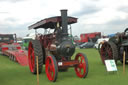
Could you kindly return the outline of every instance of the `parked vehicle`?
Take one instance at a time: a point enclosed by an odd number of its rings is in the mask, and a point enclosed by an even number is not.
[[[78,46],[81,48],[93,48],[94,47],[94,43],[92,42],[88,42],[84,43]]]

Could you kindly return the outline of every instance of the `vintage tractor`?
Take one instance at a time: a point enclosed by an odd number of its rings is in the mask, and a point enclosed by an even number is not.
[[[47,18],[36,23],[30,26],[29,25],[29,29],[33,29],[38,30],[36,29],[43,28],[44,30],[44,34],[38,34],[36,30],[36,39],[29,42],[28,53],[29,65],[30,71],[34,74],[38,73],[37,72],[36,56],[38,56],[39,73],[43,72],[42,71],[42,65],[45,64],[45,70],[48,80],[55,82],[57,78],[58,71],[68,71],[66,70],[70,67],[74,67],[75,71],[77,76],[81,78],[85,78],[87,76],[88,72],[88,61],[86,56],[82,53],[80,53],[76,54],[75,59],[73,59],[70,57],[74,54],[75,50],[75,46],[72,41],[72,37],[68,36],[70,35],[68,32],[68,25],[70,25],[77,22],[77,18],[67,16],[67,10],[61,10],[61,16],[51,17],[52,18]],[[50,34],[50,30],[53,30],[52,34],[51,32]],[[70,28],[71,30],[71,27]]]
[[[100,50],[101,59],[104,64],[105,60],[110,59],[114,59],[116,63],[117,63],[117,62],[119,59],[122,64],[123,60],[123,53],[125,50],[125,55],[126,53],[125,58],[125,63],[128,64],[128,31],[127,33],[128,29],[127,27],[124,32],[120,33],[118,33],[114,36],[109,39],[109,41],[107,41],[103,42]]]
[[[29,65],[28,64],[27,51],[26,53],[23,49],[22,51],[20,44],[18,43],[17,42],[16,34],[0,34],[0,50],[1,54],[8,56],[10,60],[17,62],[23,66]]]

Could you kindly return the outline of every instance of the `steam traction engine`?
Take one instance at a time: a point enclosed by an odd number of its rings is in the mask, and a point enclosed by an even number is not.
[[[128,64],[128,31],[127,33],[128,29],[128,28],[126,29],[125,30],[123,33],[118,33],[114,36],[110,38],[108,42],[106,42],[102,43],[102,46],[100,50],[101,59],[104,64],[104,62],[105,60],[110,59],[114,59],[116,63],[119,59],[122,64],[123,60],[123,52],[125,51],[126,56],[125,57],[125,63]]]
[[[67,71],[69,67],[74,67],[75,69],[76,75],[81,78],[85,78],[87,76],[88,72],[88,61],[85,55],[81,53],[79,53],[76,55],[74,60],[71,59],[71,57],[74,53],[75,51],[75,47],[72,41],[72,37],[69,36],[68,31],[68,25],[70,25],[77,22],[77,18],[71,17],[67,17],[67,10],[61,10],[61,16],[51,17],[52,18],[47,18],[36,23],[30,26],[29,25],[29,29],[35,29],[35,30],[39,28],[43,28],[44,30],[44,34],[37,34],[36,32],[36,40],[33,40],[29,42],[28,53],[29,65],[30,71],[34,74],[36,74],[37,73],[36,56],[38,56],[39,72],[40,74],[42,71],[42,65],[45,64],[45,71],[49,81],[55,82],[57,78],[58,71]],[[48,28],[49,29],[53,29],[54,30],[53,33],[47,33]]]

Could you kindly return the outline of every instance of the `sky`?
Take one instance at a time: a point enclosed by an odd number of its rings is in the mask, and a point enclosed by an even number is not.
[[[18,37],[23,37],[27,35],[28,33],[32,33],[35,31],[33,30],[28,30],[28,26],[29,26],[45,18],[56,16],[60,15],[60,10],[62,9],[66,9],[68,10],[68,14],[69,16],[73,16],[78,18],[78,23],[72,25],[72,34],[75,35],[80,36],[81,33],[83,33],[100,32],[105,35],[106,35],[118,32],[123,32],[126,27],[127,29],[128,25],[128,0],[0,0],[0,34],[3,33],[16,33]]]

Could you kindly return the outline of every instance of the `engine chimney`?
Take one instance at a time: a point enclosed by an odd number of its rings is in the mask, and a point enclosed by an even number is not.
[[[61,10],[61,14],[62,24],[62,33],[65,35],[69,34],[68,33],[68,21],[67,14],[67,10]]]

